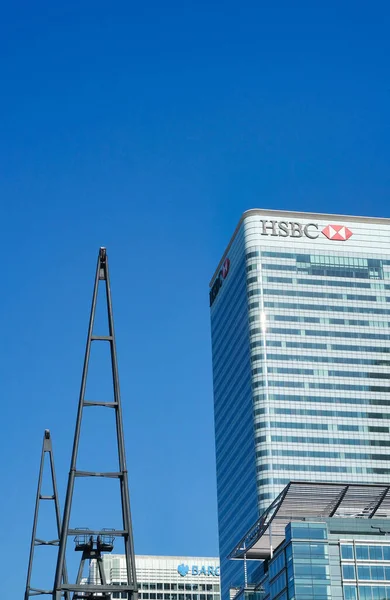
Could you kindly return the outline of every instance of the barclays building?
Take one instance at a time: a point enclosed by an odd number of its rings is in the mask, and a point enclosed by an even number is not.
[[[387,511],[371,513],[382,497],[386,504],[390,471],[390,219],[256,210],[244,213],[210,283],[210,289],[219,533],[222,598],[228,600],[230,590],[259,579],[264,565],[246,555],[249,540],[256,537],[264,516],[291,481],[320,483],[311,501],[322,504],[323,483],[361,485],[363,497],[366,484],[383,486],[378,494],[367,492],[370,501],[361,513],[351,503],[344,519],[387,516]],[[348,582],[337,597],[376,598],[386,583],[363,583],[359,592],[357,562],[355,582]],[[313,590],[306,595],[289,591],[287,586],[267,598],[310,598]],[[325,509],[323,514],[294,515],[295,519],[333,519],[332,512]],[[278,540],[280,545],[292,543],[295,520]],[[373,528],[369,537],[366,530],[360,534],[375,545],[380,545]],[[327,539],[335,543],[333,521],[327,521]],[[359,536],[355,529],[347,535],[343,524],[345,536],[353,546]],[[331,587],[328,582],[322,590],[323,597],[328,599]],[[271,546],[268,529],[264,539]]]
[[[139,591],[138,596],[139,600],[220,600],[219,558],[211,557],[155,556],[143,555],[136,555],[136,572]],[[127,594],[120,591],[121,584],[126,582],[125,555],[105,554],[103,558],[104,571],[107,582],[118,586],[118,591],[112,594],[112,598],[127,598]],[[95,561],[92,561],[89,576],[90,582],[100,581]]]

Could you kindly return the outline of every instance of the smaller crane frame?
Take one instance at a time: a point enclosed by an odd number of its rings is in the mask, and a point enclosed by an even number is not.
[[[39,595],[52,594],[52,590],[31,587],[31,578],[33,567],[35,546],[59,546],[59,541],[61,530],[61,522],[59,502],[56,481],[51,435],[49,430],[45,430],[44,433],[41,457],[36,499],[33,525],[28,567],[24,600],[29,600],[30,597]],[[46,500],[54,500],[57,529],[57,539],[49,540],[43,540],[36,537],[37,526],[38,522],[40,502]],[[46,453],[49,455],[53,495],[42,495],[42,488],[43,473]],[[67,583],[67,574],[66,565],[64,561],[62,572],[62,579],[65,584]],[[66,600],[70,600],[69,592],[65,591],[64,596]]]

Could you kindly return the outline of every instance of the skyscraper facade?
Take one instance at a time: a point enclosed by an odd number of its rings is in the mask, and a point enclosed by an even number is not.
[[[242,564],[225,560],[231,549],[290,480],[379,483],[389,482],[390,472],[390,328],[390,219],[255,210],[244,213],[211,281],[210,290],[220,554],[221,558],[222,600],[227,600],[230,587],[235,587],[242,576]]]

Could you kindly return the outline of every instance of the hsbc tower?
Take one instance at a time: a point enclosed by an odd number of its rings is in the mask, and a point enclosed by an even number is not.
[[[210,283],[210,291],[219,532],[221,567],[222,600],[229,599],[229,590],[243,584],[242,561],[227,561],[227,557],[243,535],[290,481],[370,483],[390,483],[390,219],[276,211],[253,209],[243,214]],[[248,563],[248,579],[252,569]]]

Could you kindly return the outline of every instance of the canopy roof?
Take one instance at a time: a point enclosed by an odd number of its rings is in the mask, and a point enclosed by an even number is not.
[[[262,559],[270,557],[270,547],[276,548],[285,539],[285,527],[291,521],[307,521],[332,517],[353,518],[390,518],[390,485],[323,483],[297,482],[290,482],[264,513],[250,529],[229,555],[230,559]]]

